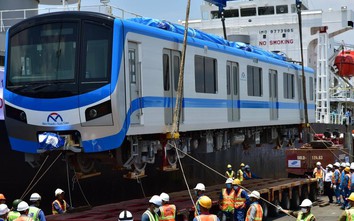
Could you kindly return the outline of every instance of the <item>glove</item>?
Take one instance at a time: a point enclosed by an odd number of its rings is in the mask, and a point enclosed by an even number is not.
[[[335,185],[333,185],[333,189],[336,189],[338,187]]]

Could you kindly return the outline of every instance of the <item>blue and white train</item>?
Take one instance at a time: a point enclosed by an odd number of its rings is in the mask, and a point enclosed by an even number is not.
[[[183,34],[148,25],[137,22],[140,19],[124,20],[93,12],[59,12],[32,17],[17,24],[10,28],[7,35],[7,41],[4,96],[5,102],[5,118],[10,142],[13,150],[34,154],[42,151],[38,141],[40,135],[46,132],[53,132],[65,138],[65,144],[61,149],[68,149],[82,153],[115,154],[118,162],[123,162],[126,167],[134,166],[141,169],[148,163],[154,163],[156,153],[166,142],[166,134],[171,131],[174,105],[177,89],[183,39]],[[216,37],[197,32],[206,38],[188,37],[184,78],[183,107],[181,112],[180,135],[180,148],[189,150],[200,147],[202,143],[206,145],[205,151],[209,152],[222,149],[239,142],[254,144],[258,144],[260,140],[281,138],[285,135],[295,137],[299,134],[298,128],[304,121],[304,109],[302,93],[301,66],[277,58],[270,53],[246,46],[247,51],[238,46],[207,39]],[[314,70],[305,67],[309,122],[314,122]]]

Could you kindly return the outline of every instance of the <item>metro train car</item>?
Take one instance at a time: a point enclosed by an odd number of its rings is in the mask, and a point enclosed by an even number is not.
[[[157,150],[170,150],[166,136],[171,131],[183,44],[183,27],[166,22],[146,19],[138,19],[124,20],[93,12],[58,12],[39,15],[25,20],[11,27],[7,34],[7,41],[4,96],[5,102],[5,120],[12,149],[30,154],[38,154],[47,151],[40,145],[39,136],[48,133],[53,133],[64,139],[65,143],[56,150],[70,150],[77,159],[85,157],[105,156],[116,159],[116,163],[125,167],[143,171],[147,163],[154,163]],[[265,141],[283,141],[295,139],[301,135],[300,125],[304,122],[304,104],[302,92],[302,67],[272,53],[241,43],[229,42],[215,36],[190,29],[186,51],[183,98],[181,110],[179,148],[186,151],[198,150],[206,153],[229,148],[237,144],[250,145]],[[314,88],[314,71],[306,66],[305,70],[309,123],[314,122],[315,111]],[[168,163],[172,165],[176,163],[173,151],[170,151]]]

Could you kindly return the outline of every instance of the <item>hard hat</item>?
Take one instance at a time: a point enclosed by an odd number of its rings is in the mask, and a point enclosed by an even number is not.
[[[348,200],[353,201],[354,201],[354,193],[351,193],[349,197],[348,196]]]
[[[168,194],[163,192],[163,193],[160,194],[160,197],[162,201],[168,202],[169,200],[169,195]]]
[[[353,170],[354,170],[354,164],[353,162],[350,166],[350,169]]]
[[[240,167],[244,167],[245,165],[246,164],[242,163],[241,162]]]
[[[332,164],[328,164],[327,167],[333,169],[333,165]]]
[[[65,192],[61,189],[59,188],[58,187],[55,191],[55,196],[57,196]]]
[[[154,205],[161,206],[162,204],[162,202],[160,196],[156,195],[154,195],[154,197],[153,195],[149,201],[149,203],[156,204]]]
[[[260,199],[260,193],[257,191],[252,191],[250,195],[248,196],[250,197],[257,198],[255,199]]]
[[[233,180],[232,184],[235,185],[240,185],[241,183],[242,182],[238,179],[234,179],[236,180]]]
[[[333,164],[335,165],[333,166],[340,167],[340,163],[338,162],[337,162]]]
[[[229,164],[228,163],[227,168],[232,168],[231,164]]]
[[[346,162],[346,167],[350,167],[350,163],[348,162]]]
[[[198,183],[194,189],[197,190],[205,191],[205,185],[201,183]]]
[[[343,164],[342,162],[340,166],[344,168],[346,167],[346,165],[343,161]]]
[[[30,201],[33,202],[41,200],[41,196],[37,193],[32,193],[30,197]]]
[[[6,204],[0,204],[0,216],[1,216],[9,212],[10,211]]]
[[[246,164],[245,169],[250,169],[250,167],[251,166],[247,165]]]
[[[300,205],[300,207],[311,207],[312,205],[312,204],[311,200],[307,199],[304,199]]]
[[[28,209],[29,209],[29,205],[24,201],[21,201],[18,205],[17,210],[18,212],[25,211]]]
[[[17,210],[18,204],[23,201],[20,199],[15,199],[12,204],[13,209],[16,210]]]
[[[6,200],[5,196],[3,195],[5,194],[0,194],[0,200]]]
[[[133,221],[133,217],[131,212],[127,210],[122,211],[119,215],[118,220],[125,221]]]
[[[207,196],[201,196],[198,201],[200,206],[201,206],[207,209],[210,209],[212,205],[212,203],[211,199]]]
[[[316,164],[317,166],[321,166],[321,162],[317,162]]]
[[[345,167],[344,171],[346,172],[350,172],[350,167]]]
[[[233,183],[233,179],[232,178],[228,178],[225,183],[226,184],[232,184]]]

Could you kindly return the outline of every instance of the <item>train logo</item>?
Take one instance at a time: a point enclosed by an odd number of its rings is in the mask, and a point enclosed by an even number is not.
[[[62,125],[69,124],[69,122],[65,122],[60,114],[53,112],[48,115],[47,120],[46,122],[43,122],[43,125]]]
[[[299,160],[288,160],[288,167],[291,168],[300,168],[301,166],[301,161]]]

